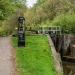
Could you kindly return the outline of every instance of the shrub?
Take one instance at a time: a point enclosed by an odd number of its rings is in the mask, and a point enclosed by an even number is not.
[[[59,16],[58,16],[52,21],[52,25],[61,26],[64,32],[67,33],[75,33],[75,14],[63,14]]]

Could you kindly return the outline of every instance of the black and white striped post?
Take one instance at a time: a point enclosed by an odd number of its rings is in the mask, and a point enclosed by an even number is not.
[[[25,22],[25,18],[23,17],[19,17],[18,20],[18,47],[25,47],[25,25],[24,27]]]

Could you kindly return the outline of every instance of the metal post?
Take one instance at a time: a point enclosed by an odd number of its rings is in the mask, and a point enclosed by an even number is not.
[[[23,17],[19,17],[18,20],[18,47],[24,47],[25,45],[25,29],[24,24],[25,18]]]

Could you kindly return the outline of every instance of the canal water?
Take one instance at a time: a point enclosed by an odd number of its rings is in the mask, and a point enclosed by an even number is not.
[[[63,60],[63,67],[64,75],[75,75],[75,63],[68,62],[64,62]]]

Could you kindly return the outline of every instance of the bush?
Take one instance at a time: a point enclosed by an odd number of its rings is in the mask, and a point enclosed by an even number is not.
[[[65,33],[75,33],[75,14],[63,14],[59,16],[58,16],[53,20],[52,25],[61,26],[63,29]]]
[[[7,33],[4,29],[0,28],[0,36],[6,36],[7,34]]]
[[[3,26],[1,27],[0,28],[0,36],[7,36],[11,34],[11,31],[8,29],[7,29],[6,25],[5,27]]]

